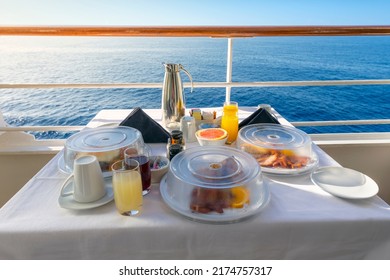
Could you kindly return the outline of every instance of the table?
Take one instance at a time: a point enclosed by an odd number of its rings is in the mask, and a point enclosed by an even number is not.
[[[63,152],[57,155],[39,172],[0,210],[0,259],[390,259],[390,206],[377,196],[369,199],[354,201],[334,197],[311,183],[309,176],[300,176],[293,178],[265,178],[271,190],[271,200],[267,207],[260,213],[246,220],[231,224],[207,224],[189,220],[171,210],[162,200],[158,185],[153,185],[152,190],[144,199],[144,206],[140,216],[130,217],[121,216],[117,213],[113,202],[91,210],[75,211],[59,208],[58,199],[61,186],[68,175],[58,169],[58,161]],[[103,110],[88,124],[90,128],[113,122],[118,123],[128,115],[131,110]],[[314,146],[319,158],[319,166],[338,164],[319,148]],[[255,108],[242,107],[239,112],[241,120],[249,115]],[[164,145],[153,144],[154,153],[165,153]],[[145,110],[157,120],[162,121],[158,110]],[[286,120],[279,116],[281,123],[288,124]]]

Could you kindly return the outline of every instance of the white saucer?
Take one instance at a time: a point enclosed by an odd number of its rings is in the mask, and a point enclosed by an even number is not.
[[[61,207],[66,209],[77,210],[82,210],[95,208],[103,205],[113,200],[114,197],[112,185],[112,177],[105,177],[106,193],[102,198],[96,201],[85,203],[78,202],[74,200],[72,195],[66,196],[59,196],[58,202]],[[71,191],[73,188],[73,178],[69,179],[71,180],[68,180],[67,184],[64,188],[64,193]]]
[[[321,167],[314,171],[311,175],[311,179],[313,183],[320,187],[327,192],[333,195],[344,198],[353,199],[363,199],[372,197],[376,195],[379,190],[378,186],[375,181],[366,175],[357,171],[348,168],[338,167]]]

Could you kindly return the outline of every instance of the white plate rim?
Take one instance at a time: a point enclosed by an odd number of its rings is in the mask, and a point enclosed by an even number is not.
[[[336,166],[325,166],[319,168],[312,172],[310,176],[311,180],[314,184],[322,189],[327,192],[335,196],[348,199],[365,199],[370,198],[378,194],[379,188],[377,184],[373,179],[366,175],[358,171],[352,169]],[[318,171],[325,171],[328,169],[350,170],[352,170],[359,173],[364,176],[366,182],[362,185],[356,186],[349,186],[347,187],[321,183],[317,181],[315,177]]]
[[[58,160],[58,169],[62,172],[69,175],[69,174],[73,173],[71,172],[66,169],[64,157],[63,153],[62,152]]]
[[[270,188],[268,186],[265,180],[263,178],[264,190],[264,197],[263,202],[255,211],[251,212],[242,212],[245,213],[235,217],[230,216],[226,216],[219,214],[207,214],[193,213],[190,209],[184,212],[179,209],[170,203],[165,191],[168,185],[166,181],[167,177],[167,173],[160,182],[160,192],[164,202],[169,207],[177,213],[191,220],[202,222],[213,223],[232,223],[240,221],[255,215],[262,211],[269,203],[271,196]]]

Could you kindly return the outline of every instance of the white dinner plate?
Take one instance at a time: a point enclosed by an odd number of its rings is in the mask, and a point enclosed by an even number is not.
[[[58,160],[58,166],[59,170],[67,174],[68,174],[72,173],[70,172],[66,169],[65,162],[63,154],[61,154]]]
[[[167,175],[164,175],[160,183],[160,192],[163,199],[166,204],[173,210],[187,218],[191,219],[191,220],[209,223],[230,223],[237,222],[244,219],[254,215],[262,211],[268,204],[270,200],[270,191],[265,179],[263,186],[263,192],[256,194],[260,197],[252,200],[257,202],[255,207],[250,210],[246,208],[224,209],[223,214],[211,212],[206,214],[199,213],[191,211],[190,207],[184,209],[178,205],[176,201],[169,194],[167,180]],[[190,196],[184,204],[190,205]]]
[[[112,177],[105,177],[106,194],[100,199],[96,201],[85,203],[78,202],[74,200],[72,195],[66,196],[62,196],[60,195],[58,200],[59,204],[62,208],[74,210],[82,210],[95,208],[106,204],[112,201],[114,197],[112,185]],[[68,180],[67,184],[64,188],[64,193],[69,192],[73,190],[73,178],[69,179],[71,180]]]
[[[340,167],[332,167],[321,167],[314,171],[311,175],[311,179],[313,183],[320,187],[327,192],[333,195],[344,198],[353,199],[363,199],[372,197],[376,195],[379,190],[378,186],[375,181],[368,176],[352,169]]]

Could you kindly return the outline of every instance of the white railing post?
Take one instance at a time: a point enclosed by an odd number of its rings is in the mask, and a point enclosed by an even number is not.
[[[232,38],[228,38],[227,59],[226,77],[226,81],[228,84],[232,82],[232,65],[233,55],[232,50],[233,40]],[[231,88],[231,86],[227,85],[226,88],[226,99],[225,97],[226,102],[230,102]]]

